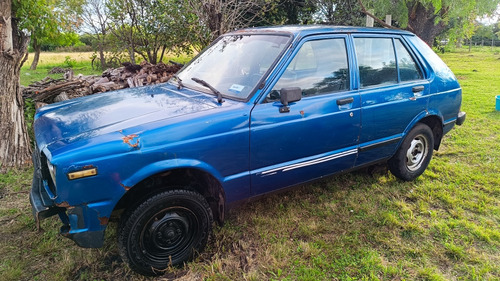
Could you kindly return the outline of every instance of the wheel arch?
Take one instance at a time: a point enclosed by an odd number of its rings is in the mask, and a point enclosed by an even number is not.
[[[201,194],[207,201],[217,222],[223,224],[225,213],[225,193],[222,185],[219,179],[206,169],[202,168],[203,165],[174,167],[166,167],[165,165],[157,164],[154,169],[146,173],[141,169],[134,177],[122,182],[122,185],[126,191],[115,206],[114,211],[130,208],[135,206],[150,196],[162,191],[176,189],[185,189],[195,191]],[[143,178],[139,180],[137,174],[142,174]],[[201,164],[198,160],[196,163]]]
[[[429,115],[419,120],[418,124],[419,123],[422,123],[427,125],[428,126],[429,126],[433,133],[434,141],[434,150],[438,150],[440,146],[443,135],[443,125],[442,118],[436,115]]]
[[[434,141],[434,150],[438,150],[440,146],[443,135],[444,135],[443,130],[443,119],[441,115],[437,112],[423,111],[422,113],[416,116],[413,120],[407,127],[404,133],[405,137],[418,123],[422,123],[430,127],[433,133]]]

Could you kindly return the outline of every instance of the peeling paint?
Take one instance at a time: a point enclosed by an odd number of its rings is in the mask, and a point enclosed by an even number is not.
[[[124,143],[128,144],[129,146],[133,148],[137,148],[139,146],[139,142],[138,135],[136,134],[133,134],[126,136],[122,138]],[[135,141],[134,143],[134,139],[136,139]]]
[[[127,186],[126,186],[122,183],[119,184],[127,191],[131,189],[131,187]]]
[[[56,206],[60,207],[67,208],[71,207],[67,201],[64,201],[60,203],[55,203]]]
[[[100,225],[107,225],[109,221],[109,218],[107,217],[99,217]]]

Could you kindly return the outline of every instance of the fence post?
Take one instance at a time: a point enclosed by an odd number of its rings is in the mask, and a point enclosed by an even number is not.
[[[392,20],[392,15],[386,15],[385,19],[385,23],[390,26],[391,26]]]
[[[367,15],[366,18],[366,27],[373,27],[374,25],[374,19],[371,17]],[[374,11],[371,9],[367,11],[371,14],[373,14]]]

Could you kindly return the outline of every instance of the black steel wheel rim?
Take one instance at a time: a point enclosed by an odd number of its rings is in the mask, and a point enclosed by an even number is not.
[[[197,216],[190,210],[180,206],[165,208],[158,212],[149,219],[142,229],[140,237],[140,249],[145,259],[159,266],[165,266],[166,263],[172,263],[174,266],[180,260],[184,260],[186,255],[190,255],[193,244],[199,233],[199,226]]]

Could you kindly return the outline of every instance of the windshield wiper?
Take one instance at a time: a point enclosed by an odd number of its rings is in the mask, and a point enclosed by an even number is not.
[[[210,89],[213,93],[217,95],[217,100],[220,104],[224,102],[224,101],[222,98],[222,94],[216,89],[207,82],[201,79],[195,77],[191,78],[191,79],[197,83],[202,85]]]
[[[181,80],[175,73],[173,76],[173,79],[174,77],[177,81],[178,87],[177,86],[178,90],[179,90],[183,88],[184,86],[182,82],[182,78]]]

